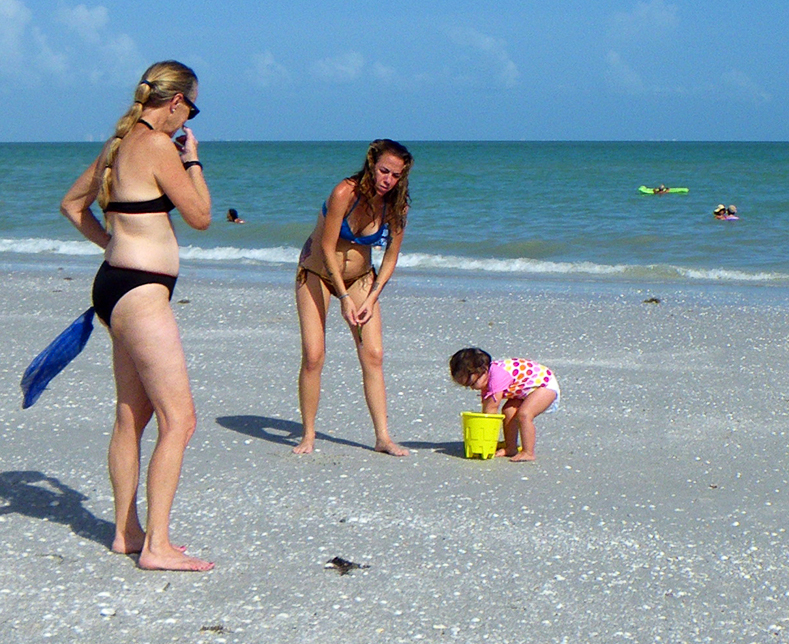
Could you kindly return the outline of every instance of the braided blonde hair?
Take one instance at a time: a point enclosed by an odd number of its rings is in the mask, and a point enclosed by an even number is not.
[[[197,77],[192,69],[176,61],[170,60],[153,64],[144,73],[135,90],[133,104],[116,124],[114,136],[110,142],[105,158],[98,198],[99,205],[104,209],[109,204],[113,178],[113,166],[118,154],[118,150],[123,139],[139,121],[145,106],[158,107],[167,103],[178,93],[187,96],[193,92],[197,84]]]

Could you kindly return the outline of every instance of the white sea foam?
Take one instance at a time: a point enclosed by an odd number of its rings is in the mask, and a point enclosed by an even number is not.
[[[418,269],[491,273],[550,275],[617,277],[625,278],[731,282],[789,282],[789,274],[777,272],[750,273],[742,271],[719,268],[708,269],[690,268],[667,265],[607,265],[588,262],[554,262],[522,258],[513,259],[471,258],[459,256],[412,253],[400,255],[398,266]],[[185,260],[198,260],[222,262],[241,262],[277,264],[295,264],[298,260],[300,250],[294,247],[250,248],[229,247],[203,248],[195,245],[180,248],[180,257]],[[0,253],[45,254],[80,256],[101,255],[101,250],[88,241],[70,241],[28,238],[24,239],[0,239]]]
[[[87,241],[69,241],[35,238],[25,239],[0,239],[0,253],[50,254],[79,256],[96,255],[102,254],[102,250],[92,243]]]
[[[567,263],[542,261],[523,258],[515,259],[474,259],[466,257],[434,255],[415,253],[401,255],[398,261],[398,265],[408,267],[449,269],[504,273],[537,273],[541,274],[582,273],[593,275],[612,274],[623,274],[627,272],[629,267],[618,265],[611,266],[594,264],[589,262]]]
[[[270,263],[297,263],[300,250],[287,247],[267,248],[263,249],[227,247],[207,248],[189,246],[180,248],[180,258],[187,260],[240,261],[246,260]],[[80,256],[100,255],[104,252],[94,244],[87,241],[65,241],[61,240],[28,238],[29,239],[0,239],[0,253],[45,254]]]
[[[712,269],[708,270],[683,268],[677,267],[676,269],[679,275],[686,278],[704,280],[735,281],[782,281],[789,280],[789,275],[782,273],[773,272],[745,273],[737,271],[722,269]]]
[[[487,272],[526,274],[556,274],[600,276],[618,276],[627,277],[675,279],[681,278],[695,280],[774,282],[789,280],[789,274],[774,272],[749,273],[741,271],[721,269],[693,269],[668,265],[603,265],[590,262],[551,262],[524,258],[514,259],[473,259],[464,257],[432,255],[415,253],[401,256],[397,265],[418,268],[433,268],[451,270],[463,270]]]
[[[301,250],[291,247],[255,248],[221,247],[207,249],[193,246],[180,247],[180,258],[188,260],[197,259],[219,261],[241,261],[245,260],[268,263],[297,263]]]

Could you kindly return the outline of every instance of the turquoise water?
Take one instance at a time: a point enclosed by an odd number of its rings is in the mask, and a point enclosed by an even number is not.
[[[406,142],[416,160],[411,176],[412,205],[400,265],[428,273],[434,270],[459,276],[467,272],[556,277],[567,279],[702,281],[789,285],[789,180],[789,143],[581,142]],[[364,157],[366,142],[207,142],[199,146],[214,204],[214,222],[207,232],[190,231],[173,213],[184,260],[220,267],[241,261],[260,266],[295,263],[300,246],[312,228],[320,205],[339,180],[357,170]],[[97,144],[0,144],[0,257],[8,262],[18,255],[82,255],[98,253],[58,213],[58,202],[67,188],[100,150]],[[737,204],[741,220],[732,222],[715,221],[710,213],[718,203]],[[636,189],[661,184],[690,189],[686,195],[643,196]],[[226,223],[224,215],[233,206],[248,223],[242,226]]]

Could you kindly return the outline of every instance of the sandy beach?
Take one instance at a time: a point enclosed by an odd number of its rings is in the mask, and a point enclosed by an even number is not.
[[[0,636],[4,642],[159,643],[304,642],[789,642],[789,539],[786,534],[789,355],[782,291],[769,288],[758,298],[733,286],[717,289],[630,285],[539,286],[523,279],[488,295],[483,281],[452,286],[402,271],[383,295],[390,430],[413,453],[403,460],[375,453],[356,357],[335,303],[330,317],[317,452],[304,457],[290,453],[301,431],[296,392],[300,342],[289,268],[238,267],[238,280],[184,265],[173,301],[187,355],[199,419],[173,508],[173,538],[217,565],[209,574],[143,572],[131,558],[109,552],[113,502],[105,464],[115,398],[107,333],[98,325],[86,349],[29,410],[22,411],[19,379],[29,360],[88,306],[95,260],[38,259],[40,266],[25,270],[0,264],[2,325],[0,493]],[[475,394],[450,383],[446,362],[455,349],[477,344],[497,357],[528,356],[554,368],[563,389],[560,411],[537,419],[537,462],[529,464],[464,459],[459,412],[478,408]],[[367,566],[343,574],[323,566],[335,556]],[[144,438],[146,462],[157,433],[153,424]]]

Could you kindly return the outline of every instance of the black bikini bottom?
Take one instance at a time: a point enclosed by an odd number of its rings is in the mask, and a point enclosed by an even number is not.
[[[120,299],[127,293],[137,287],[148,284],[161,284],[168,288],[170,299],[178,277],[136,269],[114,267],[104,261],[96,274],[93,285],[92,296],[94,309],[99,318],[109,327],[112,311]]]

